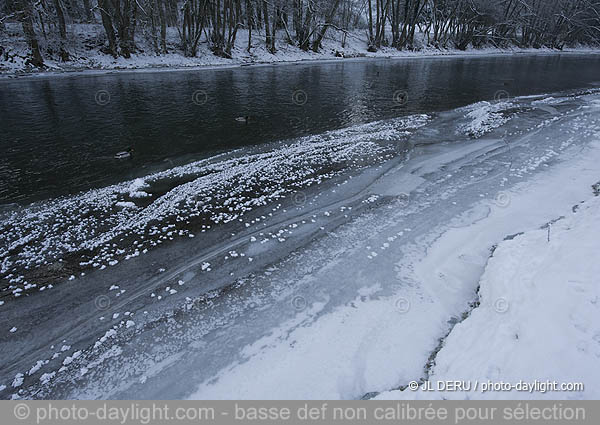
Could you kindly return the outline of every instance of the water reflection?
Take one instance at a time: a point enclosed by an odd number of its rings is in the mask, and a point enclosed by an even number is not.
[[[598,80],[599,56],[550,56],[453,58],[340,62],[315,65],[293,65],[201,71],[142,73],[0,81],[0,147],[3,153],[0,163],[0,202],[23,202],[66,194],[96,186],[102,186],[196,159],[222,150],[286,139],[396,116],[450,109],[485,99],[492,99],[498,90],[505,90],[512,96],[555,91],[581,87]],[[125,161],[114,160],[114,154],[129,146],[135,149],[134,159]],[[398,90],[406,92],[407,102],[394,102],[394,95]],[[306,93],[303,102],[294,101],[294,92]],[[98,91],[105,91],[110,95],[98,101]],[[248,123],[236,121],[236,117],[250,116]],[[202,91],[202,102],[193,97],[198,91]]]

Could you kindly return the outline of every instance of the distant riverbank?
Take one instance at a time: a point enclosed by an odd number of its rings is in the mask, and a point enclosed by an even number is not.
[[[152,50],[144,45],[128,59],[121,57],[116,58],[76,42],[76,40],[92,40],[98,38],[102,30],[99,25],[84,25],[78,24],[70,27],[74,39],[69,47],[72,61],[62,62],[49,57],[44,59],[45,67],[41,69],[27,65],[28,49],[24,39],[16,37],[0,39],[0,43],[5,49],[5,54],[0,60],[0,78],[10,78],[26,76],[70,75],[77,74],[102,74],[111,72],[196,70],[248,66],[338,61],[345,60],[425,58],[444,56],[465,57],[488,55],[600,53],[600,48],[588,47],[566,48],[562,50],[543,48],[470,48],[465,50],[424,47],[416,51],[399,50],[389,47],[384,47],[375,52],[368,52],[365,35],[360,32],[350,33],[343,47],[341,41],[334,37],[323,41],[323,47],[319,52],[305,51],[289,44],[282,39],[277,43],[277,51],[272,55],[258,36],[254,39],[249,53],[247,49],[249,35],[243,30],[239,30],[237,46],[233,49],[231,58],[224,58],[213,54],[205,43],[200,45],[197,57],[186,57],[175,48],[169,49],[170,53],[159,55],[148,53]],[[173,46],[177,45],[177,36],[176,32],[169,37]]]

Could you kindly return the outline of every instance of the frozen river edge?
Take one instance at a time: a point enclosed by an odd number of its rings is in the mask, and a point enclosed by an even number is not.
[[[600,212],[599,183],[593,184],[594,196],[574,206],[571,210],[540,228],[508,237],[496,247],[481,278],[477,301],[464,320],[456,325],[442,342],[440,350],[432,355],[427,379],[398,390],[374,395],[378,399],[594,399],[600,397],[598,364],[600,356],[600,311],[599,307],[600,289],[597,278],[600,273],[600,264],[597,260],[600,250]]]
[[[168,270],[169,276],[149,279],[141,290],[124,281],[121,288],[107,287],[116,274],[105,274],[109,280],[76,279],[32,299],[58,302],[49,306],[62,311],[62,322],[81,317],[59,303],[68,293],[84,296],[106,285],[112,321],[107,312],[91,311],[87,328],[66,338],[55,330],[64,325],[17,323],[12,301],[5,304],[2,324],[12,330],[2,337],[3,347],[17,347],[29,333],[57,340],[49,347],[39,338],[39,350],[11,361],[10,367],[3,366],[3,397],[70,397],[315,398],[358,398],[365,394],[395,388],[422,377],[424,365],[437,344],[473,300],[493,247],[508,235],[533,229],[568,213],[575,204],[590,197],[591,185],[598,181],[598,94],[592,92],[557,98],[541,96],[492,104],[484,102],[434,117],[433,126],[419,125],[409,139],[415,146],[407,163],[384,160],[385,167],[369,168],[357,181],[321,187],[319,196],[327,198],[324,204],[315,204],[308,216],[272,224],[290,229],[276,233],[282,239],[305,241],[324,228],[318,239],[281,260],[266,257],[265,269],[220,291],[206,293],[198,283],[207,283],[203,273],[212,266],[225,277],[244,270],[227,264],[248,259],[253,248],[223,250],[227,263],[199,264],[200,273],[187,275]],[[393,122],[372,124],[351,130],[354,146],[372,146],[367,137],[399,136],[407,127]],[[96,339],[100,315],[114,326]],[[422,143],[457,132],[457,140],[447,143]],[[132,291],[140,305],[122,305]],[[331,140],[347,140],[349,134],[333,135],[324,145],[331,146]],[[165,300],[156,302],[152,289]],[[147,269],[144,274],[151,277],[155,271]],[[189,295],[182,307],[176,303]],[[477,136],[465,139],[464,131]]]

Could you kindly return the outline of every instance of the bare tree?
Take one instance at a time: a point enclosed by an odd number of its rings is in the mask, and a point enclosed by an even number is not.
[[[53,0],[54,6],[56,12],[60,37],[60,44],[59,53],[62,61],[69,61],[69,55],[66,49],[66,43],[67,39],[66,30],[66,26],[64,12],[60,0]]]
[[[320,28],[317,32],[317,35],[314,41],[313,40],[312,50],[316,52],[319,50],[322,41],[325,35],[327,30],[333,23],[333,21],[341,0],[335,0],[329,12],[326,17],[325,22]]]
[[[488,45],[497,46],[549,47],[558,49],[579,43],[600,44],[600,0],[96,0],[97,6],[92,8],[90,0],[9,0],[0,4],[3,15],[0,19],[0,26],[7,20],[20,21],[31,52],[30,64],[43,64],[42,53],[52,56],[57,52],[60,60],[69,60],[68,44],[76,38],[67,32],[69,22],[93,22],[95,12],[99,11],[107,42],[103,52],[127,58],[137,51],[137,29],[151,44],[156,54],[166,54],[170,50],[181,51],[187,56],[196,56],[203,42],[215,55],[232,58],[240,28],[246,29],[248,34],[247,51],[251,53],[253,40],[264,31],[264,43],[269,52],[276,53],[276,40],[279,34],[290,44],[305,50],[319,51],[334,31],[343,49],[352,30],[366,31],[366,50],[375,51],[383,46],[392,46],[398,49],[418,49],[425,45],[441,48],[463,49]],[[182,42],[177,46],[168,40],[169,27],[176,27]],[[39,44],[36,31],[40,36],[44,50]]]
[[[108,43],[108,53],[115,57],[117,56],[116,37],[111,15],[108,2],[110,0],[97,0],[99,9],[101,14],[102,23],[107,37]]]
[[[31,51],[32,58],[30,60],[31,64],[37,67],[44,67],[44,62],[40,50],[39,45],[33,24],[33,6],[30,0],[19,0],[19,4],[21,8],[20,15],[20,19],[24,33]]]

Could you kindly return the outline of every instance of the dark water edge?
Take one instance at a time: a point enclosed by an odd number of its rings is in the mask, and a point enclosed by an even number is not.
[[[262,145],[278,141],[286,143],[299,137],[376,120],[427,112],[443,111],[499,96],[516,96],[583,87],[598,81],[599,55],[550,55],[410,58],[399,60],[371,60],[217,69],[196,71],[119,73],[65,76],[61,78],[34,78],[0,81],[0,147],[4,154],[0,161],[0,204],[27,203],[100,187],[163,170],[233,149]],[[129,146],[135,150],[132,160],[115,160],[113,155]],[[250,116],[248,124],[238,122],[235,118]]]

